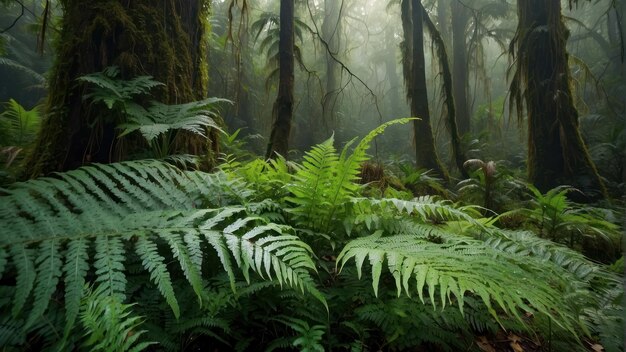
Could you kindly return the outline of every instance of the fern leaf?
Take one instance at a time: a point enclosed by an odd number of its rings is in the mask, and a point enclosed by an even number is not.
[[[79,238],[69,242],[65,259],[65,264],[63,269],[65,274],[65,300],[66,320],[65,339],[68,336],[74,324],[80,308],[80,304],[83,294],[83,290],[85,283],[85,277],[89,268],[87,251],[89,247],[87,240],[83,238]]]
[[[97,277],[96,281],[108,295],[117,297],[122,301],[125,297],[126,283],[127,281],[125,275],[123,274],[124,268],[125,252],[121,241],[118,237],[106,236],[97,237],[95,242],[96,246],[95,262],[94,265]]]
[[[17,270],[16,287],[12,310],[13,317],[15,317],[19,314],[30,294],[33,287],[36,275],[34,264],[34,251],[22,245],[11,246],[12,261]]]
[[[159,290],[168,303],[177,319],[180,317],[180,309],[173,288],[170,275],[164,262],[165,259],[158,253],[156,244],[149,239],[141,236],[137,241],[135,246],[135,250],[142,260],[142,264],[146,270],[150,273],[150,278],[157,286]]]
[[[133,305],[122,304],[119,300],[120,296],[110,296],[107,294],[108,288],[99,287],[92,292],[89,292],[82,301],[80,318],[82,325],[86,328],[88,339],[83,343],[93,351],[114,352],[131,351],[142,351],[154,343],[148,342],[138,342],[139,338],[146,332],[138,329],[142,322],[142,318],[132,315],[130,309]]]
[[[214,231],[202,231],[203,235],[211,246],[216,252],[221,263],[229,278],[230,285],[232,290],[236,292],[235,283],[235,276],[233,271],[233,267],[228,250],[228,247],[224,241],[223,237],[220,232]]]
[[[45,312],[49,304],[50,298],[55,291],[61,274],[62,261],[60,257],[59,246],[58,241],[47,241],[41,243],[39,254],[37,261],[37,279],[34,291],[34,304],[25,325],[25,329],[31,326],[36,320],[40,319],[41,315]]]
[[[174,257],[177,259],[186,278],[191,285],[198,298],[199,302],[202,303],[202,296],[203,286],[202,279],[200,275],[200,268],[196,267],[178,233],[173,231],[164,231],[159,233],[160,237],[167,242],[171,249]],[[197,237],[200,234],[196,233]]]
[[[559,278],[566,274],[556,267],[547,266],[542,262],[535,262],[528,257],[502,256],[479,241],[466,241],[454,244],[437,244],[417,239],[413,236],[398,236],[383,237],[379,234],[354,240],[348,243],[337,258],[338,265],[342,268],[353,257],[358,271],[363,266],[364,258],[369,257],[372,267],[372,285],[378,286],[383,260],[391,258],[389,268],[396,279],[396,287],[399,291],[401,286],[409,296],[409,280],[414,279],[416,289],[421,301],[425,302],[423,291],[426,290],[430,299],[429,303],[436,307],[435,291],[440,290],[439,304],[443,307],[446,303],[458,305],[459,310],[463,312],[463,296],[468,292],[476,292],[497,321],[499,318],[492,306],[493,301],[506,313],[516,318],[520,323],[524,324],[519,310],[536,311],[550,317],[559,325],[573,333],[579,321],[577,313],[572,311],[563,293],[558,291],[555,287],[567,287],[567,283]],[[396,271],[401,264],[402,270]]]

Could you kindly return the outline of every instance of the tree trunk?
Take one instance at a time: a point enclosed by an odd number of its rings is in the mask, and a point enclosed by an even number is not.
[[[574,105],[570,83],[570,76],[566,46],[566,41],[569,34],[563,22],[560,0],[519,0],[518,5],[519,24],[514,42],[518,61],[518,80],[513,80],[513,84],[522,84],[522,93],[527,107],[529,132],[528,141],[529,148],[528,163],[529,180],[543,192],[562,184],[574,186],[586,193],[584,201],[606,193],[604,186],[591,159],[583,141],[579,130],[578,113]]]
[[[420,0],[403,0],[401,6],[403,28],[405,36],[405,46],[403,56],[405,80],[407,84],[407,95],[410,103],[411,115],[420,118],[413,123],[416,152],[416,167],[433,170],[436,175],[448,181],[447,173],[440,162],[436,152],[430,119],[428,103],[425,68],[423,19]]]
[[[470,131],[470,115],[468,97],[468,90],[469,82],[466,35],[466,31],[469,20],[469,11],[464,4],[458,1],[454,1],[452,8],[453,65],[453,92],[457,117],[459,134],[462,136],[466,134]]]
[[[274,120],[266,155],[267,158],[275,158],[278,154],[287,157],[292,120],[294,99],[293,95],[294,87],[294,0],[281,0],[280,5],[279,57],[279,82],[278,95],[273,108]]]
[[[124,152],[118,143],[115,125],[122,121],[112,120],[106,107],[91,105],[83,99],[86,89],[85,85],[75,81],[79,77],[114,65],[119,66],[123,80],[140,75],[150,75],[167,85],[152,90],[154,99],[167,103],[184,103],[206,97],[207,70],[205,60],[207,48],[205,42],[208,2],[201,0],[188,1],[142,0],[133,1],[109,0],[82,1],[76,0],[62,0],[61,4],[64,12],[58,44],[56,62],[51,72],[50,91],[46,108],[47,114],[33,154],[29,158],[25,166],[25,176],[32,177],[75,168],[89,162],[105,163],[122,159]],[[216,135],[212,134],[208,148],[186,140],[179,143],[179,152],[216,152]]]

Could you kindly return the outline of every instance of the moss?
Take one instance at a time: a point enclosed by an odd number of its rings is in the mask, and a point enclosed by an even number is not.
[[[138,148],[139,143],[131,141],[119,144],[114,126],[120,119],[104,119],[109,113],[106,108],[89,105],[82,100],[86,88],[75,79],[86,74],[100,71],[110,65],[120,66],[121,78],[129,78],[141,75],[150,75],[166,85],[153,90],[153,98],[165,103],[182,103],[205,98],[208,79],[206,63],[207,44],[208,0],[189,1],[137,0],[130,2],[117,0],[97,0],[93,1],[67,0],[61,2],[64,12],[61,33],[57,42],[58,56],[50,76],[50,92],[47,103],[47,116],[33,154],[29,158],[25,166],[25,176],[31,177],[74,168],[88,162],[109,162],[121,159],[134,148]],[[178,152],[191,152],[202,154],[215,149],[215,142],[206,147],[204,140],[186,137],[184,143],[177,143]]]

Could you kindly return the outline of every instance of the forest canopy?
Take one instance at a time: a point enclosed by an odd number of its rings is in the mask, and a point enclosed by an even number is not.
[[[626,180],[626,1],[606,0],[190,0],[0,0],[0,351],[274,351],[624,351],[625,319],[624,225]]]

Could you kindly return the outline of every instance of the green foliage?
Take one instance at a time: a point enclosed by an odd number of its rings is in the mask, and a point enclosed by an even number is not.
[[[578,248],[586,251],[592,248],[585,248],[587,240],[600,241],[605,249],[601,254],[605,260],[613,260],[615,255],[615,249],[620,237],[618,226],[606,220],[611,218],[610,210],[606,210],[603,214],[600,210],[589,207],[578,206],[568,200],[567,194],[576,190],[569,187],[557,187],[544,194],[531,185],[527,185],[533,196],[530,203],[530,207],[521,211],[530,225],[536,229],[540,236],[547,238],[559,243],[565,244],[572,248]]]
[[[153,88],[164,84],[153,80],[152,76],[141,76],[128,80],[118,79],[119,69],[115,66],[110,66],[103,71],[79,77],[78,80],[89,83],[93,86],[92,91],[83,97],[95,104],[103,104],[120,116],[114,121],[121,131],[117,137],[123,137],[137,130],[151,147],[156,158],[164,158],[171,154],[175,140],[175,136],[178,131],[186,131],[207,139],[207,128],[222,131],[214,119],[217,118],[216,105],[221,102],[229,102],[228,100],[216,98],[209,98],[199,101],[173,105],[164,104],[151,99],[148,108],[141,105],[136,101],[137,96],[146,95]]]
[[[83,345],[92,351],[115,352],[121,352],[130,351],[135,352],[142,351],[154,343],[150,342],[140,342],[141,337],[145,334],[146,330],[138,330],[142,322],[141,317],[133,316],[131,309],[133,305],[124,304],[116,297],[107,294],[105,289],[101,286],[94,290],[88,290],[82,300],[80,317],[81,323],[85,329],[87,338]]]
[[[140,349],[147,346],[143,341],[157,341],[161,350],[176,351],[211,346],[224,350],[271,349],[288,348],[310,351],[345,349],[421,349],[466,350],[472,347],[476,333],[495,335],[503,330],[553,340],[557,347],[576,349],[583,338],[601,342],[608,350],[617,346],[623,291],[614,275],[570,249],[528,232],[503,231],[492,225],[500,219],[482,219],[478,206],[459,206],[432,196],[404,199],[364,197],[357,180],[369,143],[392,121],[371,132],[350,152],[351,144],[338,153],[331,139],[307,152],[301,164],[278,159],[270,161],[230,162],[215,174],[181,170],[160,161],[140,161],[92,166],[14,185],[0,191],[0,226],[10,235],[0,236],[0,344],[21,348],[32,335],[38,338],[36,349]]]
[[[79,77],[78,81],[89,83],[92,85],[91,92],[85,95],[84,98],[92,101],[92,103],[104,103],[110,110],[117,109],[124,110],[136,108],[136,104],[128,107],[138,95],[147,95],[152,88],[164,85],[163,83],[155,81],[152,76],[140,76],[129,80],[125,80],[118,78],[120,71],[117,66],[109,66],[101,72],[93,73]]]
[[[20,160],[21,158],[31,146],[39,130],[41,119],[40,112],[38,107],[28,110],[26,109],[13,99],[10,99],[4,106],[4,110],[0,115],[0,155],[4,155],[4,163],[3,168],[10,168],[13,163]]]
[[[324,347],[321,344],[326,327],[323,325],[316,325],[310,326],[305,320],[289,317],[278,317],[273,319],[280,322],[281,322],[290,328],[298,334],[292,343],[292,345],[302,352],[315,352],[313,351],[321,352],[325,351]]]
[[[419,169],[415,169],[411,164],[399,164],[400,171],[402,172],[401,180],[402,184],[406,185],[415,195],[421,195],[434,193],[443,195],[448,192],[442,184],[443,180],[433,176],[431,170]]]
[[[360,141],[351,153],[348,152],[352,142],[348,143],[343,149],[340,155],[337,155],[332,138],[317,146],[305,154],[303,163],[294,176],[294,181],[287,186],[292,196],[285,198],[294,206],[288,211],[295,216],[298,221],[315,231],[329,232],[333,223],[342,218],[346,211],[345,206],[348,201],[357,194],[360,168],[361,164],[367,160],[366,152],[373,139],[382,133],[388,126],[396,124],[405,124],[411,121],[411,118],[396,120],[383,124],[372,131]]]
[[[385,259],[389,272],[393,275],[398,296],[403,290],[406,295],[411,295],[411,286],[415,287],[421,302],[424,303],[424,290],[426,286],[432,306],[436,306],[438,300],[444,308],[446,304],[457,305],[462,313],[466,292],[472,292],[480,298],[496,320],[500,320],[491,302],[496,303],[501,311],[516,318],[523,324],[522,310],[539,312],[553,318],[555,322],[571,332],[575,331],[578,318],[576,312],[560,310],[554,315],[550,307],[558,306],[563,307],[567,306],[561,293],[551,286],[567,286],[560,279],[552,277],[559,270],[527,260],[522,256],[501,255],[482,243],[465,240],[459,240],[440,243],[432,243],[426,238],[427,234],[401,235],[384,237],[379,233],[349,242],[338,257],[341,266],[351,259],[355,260],[358,273],[360,278],[364,261],[369,258],[374,293],[378,294],[378,288]],[[521,282],[546,282],[552,285],[540,285],[521,294],[508,288]],[[438,290],[440,296],[435,300],[435,295]]]
[[[66,333],[71,330],[76,317],[78,303],[85,292],[79,288],[89,277],[105,295],[121,302],[128,295],[130,247],[139,256],[142,267],[150,273],[150,282],[155,284],[176,317],[180,314],[179,304],[174,292],[171,269],[166,266],[163,253],[177,262],[199,303],[204,300],[202,271],[203,248],[213,248],[234,289],[236,277],[235,267],[240,268],[245,280],[251,280],[250,271],[257,273],[260,277],[310,293],[325,302],[313,284],[309,272],[316,269],[311,259],[311,249],[291,233],[290,227],[264,223],[261,218],[247,215],[244,207],[235,206],[213,209],[197,209],[195,204],[215,195],[203,184],[213,176],[195,172],[183,172],[154,160],[108,165],[97,165],[61,174],[59,179],[45,178],[16,184],[4,191],[0,208],[2,226],[12,235],[0,237],[0,257],[4,258],[3,269],[13,268],[17,273],[12,312],[13,318],[26,319],[19,329],[25,333],[49,310],[49,304],[55,294],[65,298]],[[64,294],[59,293],[59,280],[67,284]],[[94,254],[90,254],[90,247],[94,248]]]
[[[460,198],[467,202],[480,205],[484,207],[486,211],[499,212],[513,208],[518,203],[526,187],[525,183],[514,177],[511,171],[501,165],[497,166],[495,162],[491,161],[487,162],[477,159],[470,159],[464,163],[464,167],[472,169],[470,172],[470,178],[460,181],[457,185]]]

